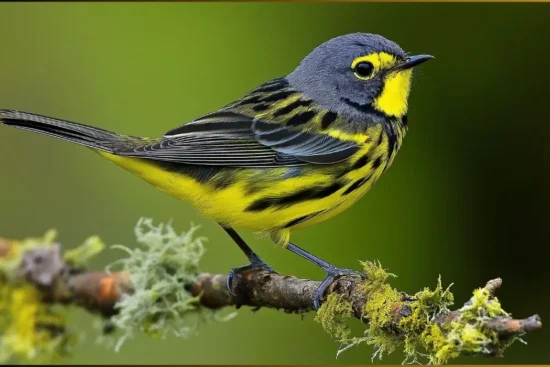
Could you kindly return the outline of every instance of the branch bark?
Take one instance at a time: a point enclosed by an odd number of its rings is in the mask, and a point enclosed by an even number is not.
[[[111,273],[87,271],[63,262],[59,245],[46,248],[38,248],[25,252],[20,269],[20,275],[40,289],[47,302],[77,305],[106,317],[114,316],[118,311],[116,304],[126,294],[132,294],[134,288],[129,274],[124,272]],[[255,310],[263,307],[281,309],[290,313],[305,313],[313,310],[313,294],[321,282],[312,280],[280,275],[261,271],[251,271],[237,275],[232,284],[235,295],[231,295],[226,288],[227,274],[200,273],[193,284],[189,284],[186,290],[194,296],[200,296],[198,303],[204,307],[212,309],[218,309],[231,306],[241,307],[248,306]],[[494,333],[498,340],[483,347],[481,354],[492,356],[500,355],[503,347],[512,338],[541,328],[542,324],[538,314],[521,320],[500,315],[493,317],[486,317],[483,326]],[[351,315],[361,321],[369,323],[371,315],[365,314],[365,310],[377,306],[375,302],[365,290],[365,280],[352,276],[343,276],[332,283],[327,293],[340,295],[351,308]],[[387,300],[390,310],[389,321],[384,326],[388,332],[402,340],[406,339],[408,330],[402,325],[413,315],[418,299],[404,293],[396,292],[400,298]],[[457,322],[462,322],[464,315],[476,300],[472,298],[457,310],[438,313],[422,328],[427,329],[434,325],[439,326],[443,333],[448,333]],[[484,288],[491,299],[503,282],[499,279],[488,281]],[[0,258],[6,251],[7,241],[0,239]]]
[[[240,307],[247,306],[257,309],[262,307],[280,309],[290,313],[305,313],[313,310],[313,294],[321,282],[312,280],[280,275],[261,271],[251,271],[236,278],[233,282],[233,290],[236,295],[232,295],[226,290],[227,274],[201,273],[196,282],[187,288],[193,296],[200,296],[200,305],[212,309],[217,309],[233,306]],[[132,293],[132,285],[128,273],[118,273],[86,272],[69,278],[67,285],[72,295],[72,301],[94,312],[99,312],[106,316],[116,314],[115,303],[126,293]],[[343,295],[351,303],[354,317],[362,321],[369,317],[361,313],[369,301],[364,292],[361,280],[350,276],[343,276],[332,283],[326,294],[334,293]],[[490,328],[503,336],[518,335],[542,328],[542,322],[537,314],[524,319],[515,319],[508,317],[496,317],[488,322]],[[414,300],[404,294],[402,300],[394,306],[393,323],[397,324],[401,318],[410,316],[411,311],[407,306]],[[461,313],[460,309],[442,314],[432,322],[443,326],[457,319]],[[492,293],[502,284],[502,280],[498,278],[488,281],[485,288]],[[65,300],[58,297],[56,301]]]

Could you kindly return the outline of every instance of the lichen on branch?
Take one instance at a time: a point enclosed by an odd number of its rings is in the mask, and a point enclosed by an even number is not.
[[[192,226],[188,232],[176,233],[170,224],[154,226],[150,219],[140,219],[135,230],[138,245],[130,247],[117,245],[111,247],[121,251],[122,257],[104,271],[88,271],[86,267],[89,259],[104,250],[105,246],[97,236],[90,237],[80,246],[62,253],[60,245],[55,240],[55,231],[49,231],[44,237],[13,241],[0,239],[0,361],[42,362],[67,355],[79,339],[67,324],[67,308],[62,305],[74,304],[96,314],[104,320],[104,333],[118,330],[115,350],[138,332],[154,337],[164,337],[169,334],[185,338],[196,333],[198,321],[227,321],[235,315],[229,307],[251,306],[254,310],[265,307],[300,313],[312,311],[313,294],[321,282],[255,270],[239,274],[232,282],[233,295],[226,288],[227,274],[200,273],[199,263],[205,250],[203,244],[205,238],[196,236],[197,227]],[[342,276],[331,284],[323,303],[315,318],[328,333],[343,345],[336,354],[365,343],[374,347],[373,359],[402,348],[406,362],[444,363],[459,356],[474,354],[498,356],[523,334],[541,328],[541,321],[537,315],[521,320],[513,319],[501,306],[493,294],[502,283],[500,279],[491,280],[484,288],[475,290],[471,299],[458,309],[452,311],[453,296],[448,287],[444,288],[440,279],[433,290],[426,288],[412,295],[397,291],[388,282],[394,275],[383,269],[380,263],[361,262],[365,278]],[[367,325],[362,335],[353,336],[348,324],[352,318]]]
[[[404,363],[417,363],[422,359],[431,364],[442,364],[462,355],[474,355],[478,354],[490,356],[502,355],[503,351],[515,341],[525,332],[541,326],[538,316],[529,317],[530,326],[519,333],[519,321],[510,323],[510,316],[501,306],[494,293],[503,282],[499,279],[491,280],[485,287],[474,290],[472,298],[459,310],[451,312],[449,308],[453,305],[454,299],[449,287],[443,289],[440,277],[434,290],[427,288],[411,296],[398,292],[387,283],[387,279],[394,275],[386,272],[379,263],[362,262],[367,280],[361,285],[369,301],[365,303],[361,317],[368,325],[363,336],[351,336],[351,330],[344,320],[353,317],[352,306],[348,299],[341,294],[331,293],[317,314],[316,321],[320,322],[325,330],[342,344],[337,354],[362,344],[374,345],[373,359],[391,353],[402,345],[405,358]],[[495,320],[507,320],[507,333],[495,326]]]
[[[141,218],[134,230],[140,247],[131,248],[120,245],[112,247],[122,250],[128,255],[117,262],[123,272],[129,275],[125,281],[131,285],[131,291],[122,294],[114,308],[117,312],[111,319],[113,325],[123,332],[114,350],[119,350],[123,342],[139,331],[156,338],[164,338],[169,332],[178,337],[187,338],[195,332],[198,320],[205,322],[217,318],[219,312],[200,306],[200,295],[192,295],[185,287],[196,282],[199,271],[199,263],[205,251],[203,244],[206,238],[194,236],[198,227],[192,226],[190,230],[180,234],[176,233],[170,224],[154,226],[152,220]]]

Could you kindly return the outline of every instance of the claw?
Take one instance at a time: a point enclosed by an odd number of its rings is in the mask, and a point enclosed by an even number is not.
[[[260,258],[256,256],[256,258],[252,259],[251,264],[237,268],[233,268],[230,270],[226,285],[228,290],[230,294],[236,297],[237,295],[233,292],[232,288],[232,282],[240,273],[249,271],[257,269],[260,270],[264,270],[270,273],[279,274],[275,271]]]
[[[286,248],[290,251],[311,262],[320,267],[327,272],[327,275],[315,292],[313,296],[313,305],[316,312],[320,306],[320,300],[331,283],[338,277],[346,275],[352,275],[359,276],[363,279],[367,278],[364,274],[354,270],[343,268],[339,268],[323,260],[299,247],[291,243],[289,243]]]
[[[327,275],[320,285],[314,293],[313,298],[313,303],[315,311],[319,310],[321,303],[321,299],[328,288],[337,278],[348,275],[357,276],[361,277],[362,279],[366,279],[365,274],[351,269],[339,268],[331,265],[324,270],[327,270]]]

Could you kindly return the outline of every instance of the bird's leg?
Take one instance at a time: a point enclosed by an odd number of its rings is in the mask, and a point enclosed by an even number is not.
[[[331,283],[338,277],[345,275],[354,275],[364,277],[366,276],[362,273],[351,269],[339,268],[321,259],[314,255],[291,243],[286,246],[288,250],[311,262],[320,267],[327,272],[327,275],[315,292],[313,296],[313,302],[315,310],[318,310],[320,306],[320,300]]]
[[[272,273],[277,273],[260,258],[246,243],[233,228],[229,227],[221,226],[229,235],[235,242],[241,250],[247,257],[250,262],[250,264],[240,267],[231,269],[228,278],[227,283],[227,287],[230,293],[236,296],[232,290],[232,281],[239,273],[255,269],[262,269]]]

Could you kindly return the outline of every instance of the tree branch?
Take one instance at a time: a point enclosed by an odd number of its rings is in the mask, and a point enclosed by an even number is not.
[[[246,305],[256,309],[263,307],[281,309],[289,313],[305,313],[313,310],[313,294],[321,282],[292,276],[284,276],[263,271],[252,271],[239,275],[233,282],[233,290],[236,295],[231,295],[226,289],[228,275],[204,273],[198,275],[196,283],[189,285],[188,290],[194,296],[200,296],[200,305],[214,310],[231,306],[241,307]],[[124,295],[132,292],[132,285],[128,273],[116,273],[88,272],[69,277],[66,284],[72,293],[72,301],[94,312],[109,316],[117,312],[113,305]],[[350,276],[343,276],[335,281],[329,288],[327,294],[335,293],[343,295],[351,303],[354,317],[363,321],[368,320],[368,315],[363,315],[362,311],[370,300],[366,297],[361,280]],[[542,322],[537,314],[524,319],[515,319],[500,316],[487,320],[487,326],[503,337],[527,333],[542,328]],[[411,315],[410,305],[415,299],[404,294],[401,301],[390,307],[394,310],[393,323],[398,324],[401,319]],[[441,314],[431,322],[443,327],[458,319],[462,313],[459,309]],[[498,278],[489,281],[484,288],[493,295],[503,282]],[[471,299],[466,304],[471,304]],[[67,299],[56,299],[59,301]]]
[[[424,290],[411,295],[396,291],[386,281],[391,274],[385,272],[378,264],[364,263],[366,280],[352,276],[343,276],[332,283],[317,317],[325,329],[345,344],[350,345],[363,341],[376,346],[379,352],[390,351],[398,344],[405,344],[405,354],[409,357],[416,358],[418,348],[426,349],[432,362],[443,362],[463,354],[501,355],[502,351],[519,336],[541,328],[542,324],[537,314],[524,319],[512,319],[501,307],[494,295],[502,283],[501,279],[490,280],[484,287],[474,291],[474,296],[460,308],[452,311],[446,307],[452,303],[452,294],[439,285],[434,291]],[[117,303],[135,291],[131,275],[127,272],[91,272],[63,260],[59,245],[55,244],[48,247],[35,247],[25,251],[17,274],[39,289],[46,303],[74,304],[108,318],[118,314]],[[280,309],[290,313],[305,313],[313,310],[313,294],[321,282],[269,273],[265,271],[251,271],[237,275],[232,284],[234,296],[226,290],[227,274],[202,273],[197,275],[194,282],[185,285],[185,290],[197,298],[198,305],[210,309],[219,309],[231,306],[248,306],[256,310],[262,307]],[[352,317],[370,325],[364,338],[349,338],[346,328],[342,327],[340,319]],[[0,239],[0,259],[9,253],[10,241]]]

